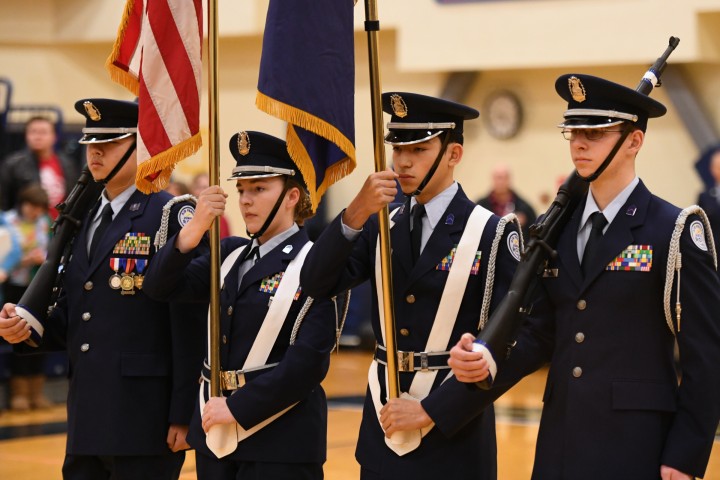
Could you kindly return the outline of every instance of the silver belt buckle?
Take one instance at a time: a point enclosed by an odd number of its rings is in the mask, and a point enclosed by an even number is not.
[[[414,372],[414,352],[397,351],[398,363],[398,370],[401,372]]]
[[[429,371],[428,354],[427,352],[421,352],[419,353],[420,357],[420,370],[424,372],[425,372]]]

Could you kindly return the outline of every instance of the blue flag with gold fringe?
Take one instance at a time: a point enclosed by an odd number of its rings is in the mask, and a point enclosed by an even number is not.
[[[256,104],[263,111],[288,122],[286,139],[289,153],[306,179],[314,210],[329,186],[350,173],[355,168],[354,109],[354,61],[353,0],[270,0],[264,35]]]

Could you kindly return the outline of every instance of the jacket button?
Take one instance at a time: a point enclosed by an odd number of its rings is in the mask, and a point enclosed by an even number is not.
[[[576,305],[578,310],[582,310],[581,311],[586,309],[587,303],[586,301],[581,299],[581,300],[578,301]]]
[[[406,302],[410,304],[413,304],[415,301],[415,296],[412,294],[410,294],[406,296]]]
[[[90,349],[90,345],[87,343],[85,343],[81,345],[80,349],[82,352],[86,352]]]
[[[575,340],[577,343],[581,343],[585,340],[585,336],[584,333],[580,332],[577,332],[575,336]]]
[[[583,372],[581,367],[574,367],[572,371],[573,377],[577,378],[581,377]]]
[[[404,328],[403,327],[400,331],[400,333],[401,335],[406,337],[410,335],[410,331],[408,329]]]
[[[87,292],[88,291],[92,290],[93,286],[93,282],[92,281],[88,281],[84,284],[84,288]]]
[[[230,317],[233,313],[233,307],[231,306],[229,306],[227,310],[228,317],[229,315]]]
[[[91,314],[88,312],[84,312],[81,317],[83,321],[89,321],[91,318]]]
[[[223,335],[222,339],[222,343],[225,344],[227,344],[227,336],[225,335]]]

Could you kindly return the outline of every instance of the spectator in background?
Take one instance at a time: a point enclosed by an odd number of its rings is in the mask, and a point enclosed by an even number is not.
[[[55,150],[55,146],[57,138],[54,124],[48,118],[37,116],[32,118],[26,123],[25,130],[26,148],[11,154],[4,160],[2,176],[0,176],[0,210],[9,210],[17,206],[18,194],[26,186],[33,183],[40,183],[47,193],[49,198],[49,213],[52,219],[56,219],[58,213],[54,206],[63,201],[74,185],[79,175],[79,169],[71,158]]]
[[[164,189],[173,196],[179,196],[189,194],[190,190],[186,184],[171,177],[168,186]]]
[[[25,292],[38,268],[45,261],[50,233],[50,219],[48,215],[48,193],[38,184],[31,184],[21,190],[17,200],[17,210],[11,210],[6,213],[6,221],[18,236],[22,253],[20,261],[10,273],[5,286],[5,301],[17,304]],[[27,356],[12,354],[9,364],[11,376],[10,381],[10,409],[24,412],[32,408],[47,408],[52,404],[44,394],[45,377],[44,373],[45,355],[31,355]]]
[[[698,204],[706,213],[710,222],[716,247],[718,246],[720,239],[720,146],[718,146],[710,158],[709,170],[711,175],[714,180],[714,185],[699,195]]]
[[[190,193],[199,199],[201,193],[209,187],[209,175],[204,172],[200,172],[193,177],[190,187]],[[229,224],[225,216],[226,215],[218,216],[220,224],[220,239],[227,238],[230,234]]]
[[[16,234],[7,224],[4,213],[0,211],[0,304],[4,304],[4,284],[7,280],[10,272],[20,260],[21,256],[20,242]]]
[[[532,207],[511,188],[511,176],[509,168],[503,164],[497,164],[492,171],[492,189],[486,197],[480,199],[477,203],[481,206],[491,211],[501,217],[509,213],[516,213],[525,239],[528,235],[528,228],[536,221],[536,214]]]

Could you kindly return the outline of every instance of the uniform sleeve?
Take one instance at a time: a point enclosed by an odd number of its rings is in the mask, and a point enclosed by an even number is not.
[[[205,337],[206,333],[207,302],[195,303],[190,304],[175,302],[170,302],[168,306],[170,318],[170,330],[172,354],[172,388],[168,419],[170,424],[189,425],[197,399],[198,385],[198,380],[206,345]],[[182,258],[181,264],[188,259],[200,259],[208,256],[208,245],[204,239],[190,254]],[[169,222],[169,234],[173,235],[174,242],[181,227],[177,221],[178,216],[174,208],[171,212],[171,222]],[[182,276],[182,270],[179,275],[165,277],[160,283],[171,283],[167,278],[178,278]],[[176,205],[177,211],[186,204]],[[167,248],[163,247],[158,254]],[[153,263],[159,259],[154,257]],[[172,248],[175,252],[179,254],[176,249]]]
[[[472,384],[468,384],[457,381],[454,376],[449,379],[422,401],[423,407],[433,420],[438,428],[445,436],[450,437],[456,433],[526,375],[534,371],[545,363],[547,347],[545,340],[553,336],[546,334],[536,336],[535,330],[538,319],[526,319],[519,334],[526,344],[523,355],[513,358],[515,351],[508,359],[498,358],[498,375],[491,389],[483,390]],[[508,290],[518,263],[507,248],[499,248],[496,261],[495,280],[491,302],[490,317],[499,303],[503,300]],[[514,225],[508,228],[500,242],[500,246],[507,246],[507,237],[518,230]],[[498,356],[505,352],[496,352]]]
[[[682,307],[680,330],[676,336],[679,349],[681,380],[676,397],[677,409],[666,442],[661,462],[696,477],[703,477],[709,459],[720,414],[720,325],[718,314],[720,310],[720,286],[711,255],[694,241],[691,232],[693,223],[697,221],[697,217],[690,216],[685,224],[692,226],[682,233],[680,247],[682,258],[680,298]],[[677,279],[671,297],[671,306],[675,304]]]
[[[329,367],[329,356],[335,341],[335,333],[334,329],[335,311],[333,302],[328,299],[315,299],[300,327],[295,343],[289,346],[279,364],[269,372],[259,375],[229,397],[227,403],[234,417],[243,428],[248,429],[308,396],[324,379]],[[299,299],[304,302],[306,297]]]
[[[369,278],[372,265],[371,248],[375,249],[375,245],[370,245],[369,238],[377,238],[369,232],[376,232],[373,221],[368,221],[359,237],[354,241],[350,241],[343,235],[342,226],[342,211],[324,231],[312,247],[304,263],[301,273],[301,283],[308,295],[314,298],[328,297],[358,285]]]

